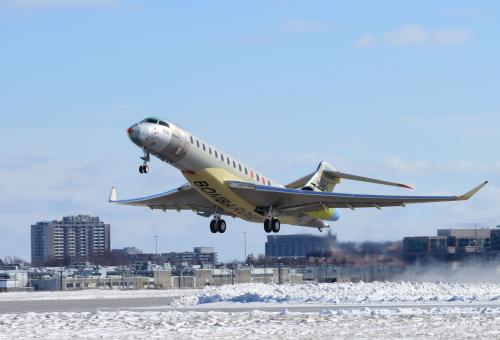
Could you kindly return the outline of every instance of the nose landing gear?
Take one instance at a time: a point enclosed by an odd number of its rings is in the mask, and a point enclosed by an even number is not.
[[[139,157],[143,160],[143,166],[142,164],[139,168],[139,171],[141,174],[145,174],[149,172],[149,166],[147,165],[150,160],[150,153],[148,149],[144,148],[144,155],[143,157]]]

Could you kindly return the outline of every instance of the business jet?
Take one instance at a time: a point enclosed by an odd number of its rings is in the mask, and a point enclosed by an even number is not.
[[[360,176],[341,172],[325,162],[321,162],[315,171],[286,185],[282,185],[263,174],[170,121],[154,117],[149,117],[127,129],[130,140],[143,150],[142,165],[138,168],[141,175],[149,172],[148,164],[152,155],[180,170],[188,183],[170,191],[141,198],[118,200],[116,188],[112,187],[109,202],[123,205],[140,206],[163,210],[190,210],[203,217],[212,217],[209,230],[213,233],[225,233],[226,223],[223,217],[228,216],[262,224],[266,233],[280,232],[281,223],[316,228],[321,230],[330,226],[324,221],[337,221],[341,216],[340,209],[374,208],[379,209],[396,206],[404,207],[408,204],[468,200],[489,182],[484,182],[461,196],[399,196],[355,194],[333,192],[334,188],[343,180],[351,180],[411,189],[409,185]]]

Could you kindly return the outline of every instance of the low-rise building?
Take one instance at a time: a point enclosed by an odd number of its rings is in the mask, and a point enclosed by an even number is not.
[[[490,229],[483,228],[479,229],[439,229],[436,236],[405,237],[403,241],[403,256],[406,261],[412,262],[419,260],[428,260],[432,259],[441,260],[458,260],[470,256],[484,256],[486,257],[498,255],[500,251],[500,229]]]
[[[334,235],[329,232],[324,236],[306,234],[288,235],[271,235],[267,236],[267,241],[265,245],[265,257],[303,257],[310,256],[316,253],[321,253],[328,252],[335,245],[337,240],[335,235]]]

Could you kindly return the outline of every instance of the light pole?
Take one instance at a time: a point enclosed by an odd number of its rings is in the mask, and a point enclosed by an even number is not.
[[[244,263],[248,262],[247,261],[247,255],[246,240],[246,232],[244,232]]]

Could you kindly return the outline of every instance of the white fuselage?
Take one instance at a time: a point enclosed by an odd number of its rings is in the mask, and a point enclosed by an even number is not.
[[[268,217],[261,213],[258,208],[243,200],[228,188],[225,182],[232,180],[277,187],[283,187],[282,185],[270,179],[261,172],[250,167],[221,150],[174,124],[157,118],[149,118],[128,128],[129,138],[136,144],[161,160],[170,164],[180,170],[189,183],[204,197],[220,208],[223,213],[254,222],[262,222]],[[281,216],[282,223],[299,225],[310,224],[313,220],[320,221],[315,218],[306,214],[300,217],[294,216]],[[327,226],[322,221],[322,226]]]

